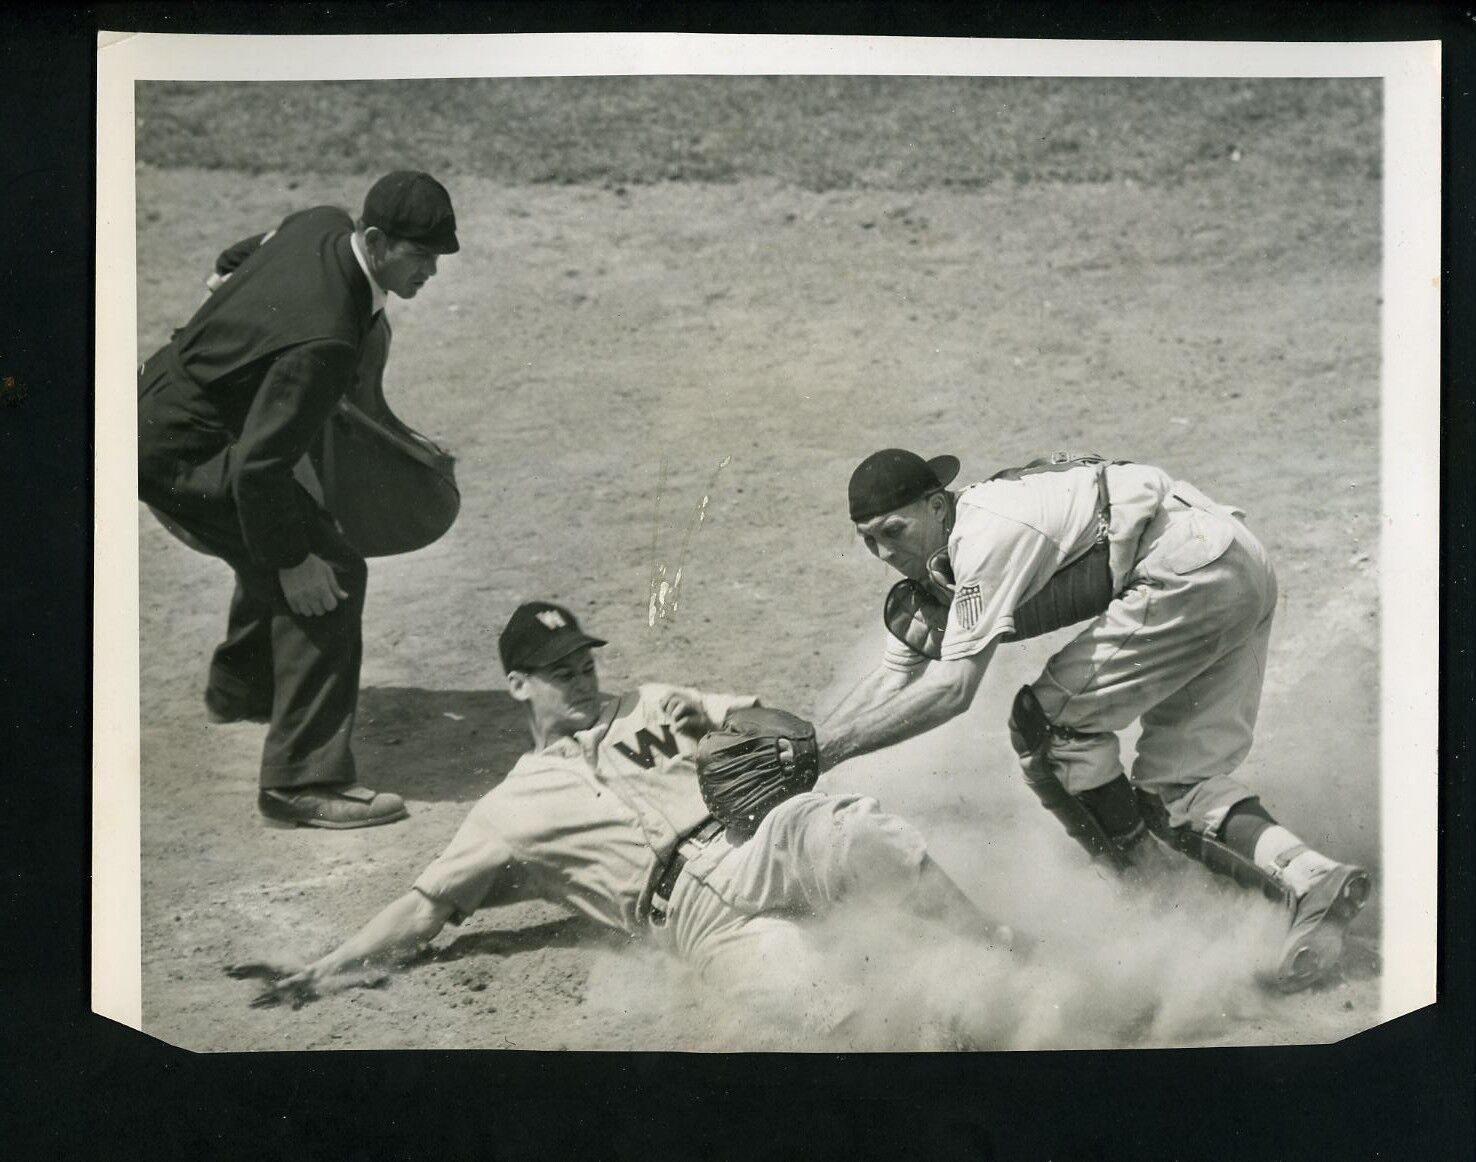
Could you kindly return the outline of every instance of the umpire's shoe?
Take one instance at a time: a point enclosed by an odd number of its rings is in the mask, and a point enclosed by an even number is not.
[[[1289,933],[1283,945],[1275,979],[1276,986],[1283,992],[1295,992],[1324,980],[1335,970],[1342,956],[1347,927],[1366,902],[1370,893],[1370,876],[1364,869],[1353,865],[1333,864],[1297,900]]]
[[[330,829],[350,829],[391,823],[405,818],[407,814],[402,798],[394,793],[372,791],[357,784],[308,785],[300,788],[264,789],[259,793],[258,806],[268,826],[281,827],[303,826]]]

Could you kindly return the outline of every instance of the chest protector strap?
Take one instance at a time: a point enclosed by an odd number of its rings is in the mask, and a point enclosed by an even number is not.
[[[1043,588],[1014,610],[1015,630],[1001,639],[1008,642],[1023,641],[1096,616],[1106,609],[1115,595],[1109,556],[1110,500],[1105,473],[1110,462],[1095,454],[1057,452],[1018,468],[1005,469],[991,476],[989,480],[1013,480],[1043,472],[1058,472],[1095,464],[1098,497],[1096,538],[1088,550],[1057,569]],[[939,659],[955,584],[946,546],[928,561],[929,581],[902,579],[887,594],[883,618],[890,632],[916,652],[934,660]]]

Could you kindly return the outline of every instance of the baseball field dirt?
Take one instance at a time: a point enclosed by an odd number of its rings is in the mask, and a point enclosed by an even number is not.
[[[140,85],[138,110],[138,343],[142,359],[192,312],[217,252],[298,208],[328,202],[356,209],[374,175],[407,164],[436,171],[454,195],[463,247],[416,300],[390,303],[395,332],[385,391],[400,416],[456,453],[464,508],[448,536],[420,553],[371,562],[356,752],[365,784],[406,796],[408,821],[342,833],[265,829],[255,811],[261,725],[208,726],[201,701],[206,661],[225,625],[229,570],[181,545],[140,510],[143,1022],[149,1034],[200,1050],[437,1047],[648,1049],[809,1048],[787,1030],[756,1030],[646,945],[609,934],[551,904],[480,912],[377,987],[347,989],[299,1009],[249,1007],[254,987],[222,972],[236,960],[319,956],[406,887],[526,745],[524,727],[496,663],[496,631],[521,599],[563,601],[611,644],[599,655],[606,688],[654,679],[747,693],[810,716],[824,711],[880,652],[887,572],[857,544],[843,502],[850,468],[877,446],[957,453],[970,480],[1059,447],[1156,464],[1245,510],[1279,570],[1281,594],[1257,739],[1244,775],[1285,823],[1322,850],[1380,871],[1378,708],[1380,89],[1373,81],[1089,82],[752,78],[330,85]],[[855,1048],[1025,1048],[1282,1043],[1341,1039],[1378,1021],[1380,897],[1356,921],[1341,981],[1286,998],[1255,983],[1281,918],[1268,906],[1192,876],[1151,896],[1125,895],[1090,866],[1022,785],[1004,725],[1011,692],[1035,672],[1059,637],[1001,649],[971,712],[934,735],[826,773],[824,786],[870,793],[928,833],[938,859],[989,912],[1039,941],[1029,966],[890,916],[849,916],[831,934],[837,965],[870,997]]]

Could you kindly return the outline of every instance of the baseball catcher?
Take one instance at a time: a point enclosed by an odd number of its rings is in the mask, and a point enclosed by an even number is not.
[[[1001,472],[956,493],[947,488],[961,466],[953,455],[926,459],[900,448],[867,456],[851,476],[848,508],[857,533],[870,552],[903,576],[888,595],[883,615],[892,637],[882,664],[820,725],[820,758],[829,766],[937,727],[969,707],[997,646],[1077,624],[1082,628],[1015,697],[1008,724],[1027,787],[1092,858],[1131,875],[1156,873],[1183,854],[1286,905],[1291,923],[1273,975],[1282,990],[1302,989],[1333,974],[1342,954],[1345,930],[1371,891],[1368,872],[1319,853],[1275,820],[1235,774],[1251,745],[1278,588],[1265,549],[1233,510],[1158,468],[1067,451]],[[1130,778],[1121,763],[1117,733],[1138,718],[1143,728]]]

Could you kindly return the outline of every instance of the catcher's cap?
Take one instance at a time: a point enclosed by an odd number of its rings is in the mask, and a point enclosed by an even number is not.
[[[599,647],[608,643],[582,631],[572,613],[564,607],[548,602],[535,601],[522,604],[515,610],[499,637],[499,652],[504,671],[529,671],[548,666],[585,646]]]
[[[442,184],[427,173],[416,171],[394,171],[374,182],[366,197],[361,217],[364,225],[377,227],[390,235],[418,243],[440,254],[450,254],[459,251],[455,217],[449,194]]]
[[[850,516],[853,523],[867,521],[908,504],[944,487],[955,478],[960,469],[960,461],[952,455],[940,455],[927,460],[908,450],[892,448],[875,452],[860,463],[851,476],[848,489]]]

